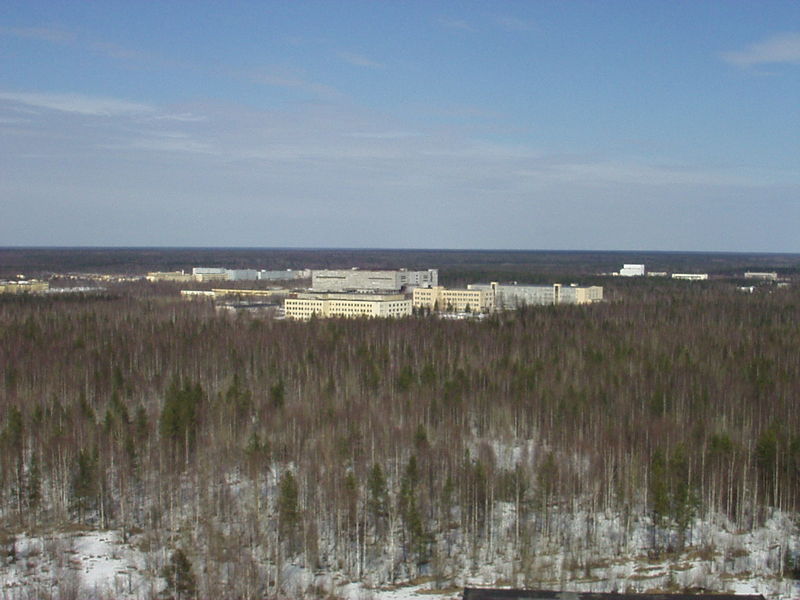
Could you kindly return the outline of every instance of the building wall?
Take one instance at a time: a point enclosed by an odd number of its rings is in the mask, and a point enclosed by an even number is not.
[[[447,289],[441,286],[436,286],[429,288],[414,288],[412,298],[414,307],[419,308],[437,309],[442,311],[451,310],[464,313],[467,307],[473,312],[489,312],[494,310],[494,295],[492,289]]]
[[[499,284],[494,282],[490,284],[472,284],[467,287],[471,289],[486,289],[494,291],[494,305],[498,310],[509,309],[515,309],[524,305],[551,305],[557,302],[556,287],[552,285],[533,285]]]
[[[367,270],[352,269],[348,270],[312,270],[312,288],[316,291],[379,290],[390,290],[397,291],[404,287],[409,288],[419,286],[438,285],[438,270],[434,269],[423,271],[389,270]]]
[[[707,273],[700,274],[698,273],[672,273],[672,279],[685,280],[707,280],[709,277]]]
[[[645,276],[645,264],[624,264],[622,268],[619,273],[622,276]]]
[[[756,279],[774,281],[778,280],[778,276],[777,272],[745,272],[743,276],[747,279]]]
[[[226,271],[226,268],[210,267],[194,267],[192,270],[192,275],[225,275]]]
[[[50,287],[49,282],[35,281],[6,281],[4,282],[0,282],[0,293],[13,294],[38,293],[46,292]]]
[[[533,285],[499,284],[494,282],[489,284],[472,284],[467,287],[473,289],[491,290],[494,294],[494,306],[497,310],[514,309],[524,306],[533,306],[563,304],[584,304],[601,301],[603,297],[603,288],[599,286],[579,286],[575,285],[565,286],[557,283],[552,285]]]
[[[304,320],[309,319],[313,315],[323,318],[332,317],[345,317],[356,318],[360,317],[397,318],[411,315],[412,302],[401,295],[389,295],[385,296],[354,294],[301,294],[296,298],[287,298],[284,306],[286,318]]]
[[[184,273],[183,271],[176,271],[174,272],[149,272],[146,277],[147,280],[151,282],[164,281],[173,281],[180,282],[195,281],[193,274]]]
[[[258,280],[288,280],[305,278],[310,277],[311,273],[309,270],[262,270],[258,271]]]
[[[561,286],[558,295],[558,304],[587,304],[603,300],[603,288],[599,286]]]

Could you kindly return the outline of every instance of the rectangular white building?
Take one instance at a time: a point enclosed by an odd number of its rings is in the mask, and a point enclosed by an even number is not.
[[[624,264],[622,269],[620,269],[619,274],[621,276],[631,277],[638,276],[645,276],[645,264]]]

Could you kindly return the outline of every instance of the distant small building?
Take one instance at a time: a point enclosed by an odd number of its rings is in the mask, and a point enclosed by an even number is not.
[[[643,276],[645,275],[645,264],[624,264],[622,268],[619,272],[620,276],[630,277]]]
[[[48,291],[50,286],[48,282],[46,282],[35,280],[18,280],[14,281],[0,281],[0,293],[9,294],[43,293]]]
[[[681,280],[688,280],[693,281],[708,280],[710,276],[706,273],[673,273],[671,276],[672,279]]]
[[[146,279],[151,282],[161,282],[165,281],[178,282],[185,282],[194,281],[195,279],[193,274],[186,273],[182,271],[162,272],[150,272],[146,274]]]
[[[745,279],[755,279],[769,281],[777,281],[778,277],[777,272],[748,272],[750,271],[744,273]]]

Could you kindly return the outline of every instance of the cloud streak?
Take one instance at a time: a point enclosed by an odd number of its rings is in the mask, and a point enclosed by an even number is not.
[[[723,53],[721,58],[729,63],[741,67],[747,67],[764,64],[800,64],[800,32],[789,32],[772,36],[762,41],[748,45],[742,50]]]
[[[112,98],[99,97],[76,94],[41,93],[0,92],[0,101],[37,108],[84,115],[100,116],[128,115],[154,112],[156,108],[151,105]]]
[[[508,31],[521,32],[529,32],[534,30],[534,25],[528,21],[514,17],[506,16],[502,16],[495,18],[495,23],[500,27]]]
[[[73,32],[57,27],[32,27],[22,28],[0,27],[0,35],[12,36],[18,38],[35,40],[58,44],[66,44],[76,41],[76,36]]]
[[[363,55],[350,52],[339,52],[338,55],[343,61],[354,66],[378,69],[385,68],[384,64],[373,60]]]

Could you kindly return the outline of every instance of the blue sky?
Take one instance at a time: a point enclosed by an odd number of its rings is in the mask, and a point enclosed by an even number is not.
[[[0,8],[0,245],[143,245],[675,250],[800,252],[800,1],[636,1],[598,2],[111,2],[4,2]]]

